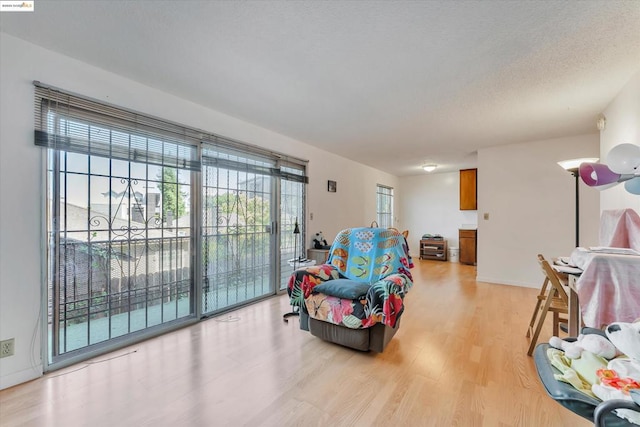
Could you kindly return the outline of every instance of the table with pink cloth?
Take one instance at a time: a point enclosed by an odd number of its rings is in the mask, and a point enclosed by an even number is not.
[[[630,248],[640,252],[640,216],[634,209],[626,208],[627,209],[607,210],[603,211],[600,218],[599,241],[600,246],[622,248]]]
[[[593,251],[585,248],[576,248],[571,254],[570,263],[582,269],[582,273],[575,283],[581,312],[585,326],[599,328],[617,321],[632,322],[640,317],[640,255],[616,253],[607,253],[607,248],[599,248]],[[611,248],[611,252],[625,252],[615,248]]]

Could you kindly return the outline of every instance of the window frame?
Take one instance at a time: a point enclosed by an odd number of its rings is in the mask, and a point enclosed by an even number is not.
[[[394,191],[393,187],[385,186],[387,185],[377,184],[376,191],[376,220],[379,226],[383,228],[389,228],[394,227]],[[389,209],[384,209],[388,206]]]
[[[236,151],[247,157],[268,158],[274,161],[272,165],[256,164],[256,172],[273,176],[275,197],[271,209],[278,212],[272,224],[272,233],[281,233],[285,229],[277,222],[282,221],[280,183],[289,182],[302,186],[295,199],[301,200],[299,224],[303,231],[301,244],[304,248],[307,171],[308,161],[228,138],[106,103],[76,94],[35,81],[35,145],[47,149],[48,153],[59,157],[66,153],[84,155],[89,159],[94,156],[132,163],[140,162],[162,168],[168,166],[181,170],[189,170],[190,242],[190,263],[191,299],[189,316],[169,324],[163,324],[132,332],[94,344],[87,340],[88,344],[80,350],[74,350],[63,356],[50,359],[51,347],[48,322],[43,322],[43,359],[45,363],[45,371],[62,368],[94,356],[197,322],[202,319],[202,303],[200,296],[203,288],[202,265],[202,167],[204,159],[203,151],[210,145],[229,152]],[[50,109],[75,120],[104,127],[112,132],[128,133],[137,137],[169,142],[177,148],[169,150],[174,157],[167,156],[161,144],[152,144],[131,146],[115,145],[110,141],[98,143],[83,135],[79,130],[69,133],[50,125]],[[43,293],[48,294],[48,283],[59,264],[51,266],[51,240],[47,237],[44,245],[43,260]],[[49,188],[55,184],[52,180],[60,180],[60,165],[52,168],[49,161],[43,160],[45,195],[49,194]],[[59,191],[58,198],[52,203],[46,195],[43,202],[46,219],[43,223],[43,237],[58,229],[49,226],[52,216],[53,206],[60,203]],[[284,240],[291,240],[289,235],[278,234],[284,239],[276,239],[274,260],[286,261],[279,249]],[[279,280],[289,266],[279,265],[273,271],[274,280]],[[234,163],[223,157],[213,160],[217,164],[228,167]],[[43,298],[42,307],[45,319],[50,306],[48,298]],[[276,282],[272,296],[283,292],[283,287]],[[87,176],[91,176],[91,167],[87,168]],[[57,238],[58,249],[61,241]]]

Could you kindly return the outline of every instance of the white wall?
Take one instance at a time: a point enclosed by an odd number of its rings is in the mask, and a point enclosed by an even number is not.
[[[409,243],[413,258],[419,258],[419,241],[421,236],[426,233],[433,234],[441,234],[447,241],[449,248],[458,247],[458,230],[462,224],[477,224],[477,211],[459,211],[459,172],[451,172],[420,175],[400,178],[400,184],[402,188],[402,194],[400,198],[400,208],[402,212],[402,229],[410,230]]]
[[[40,376],[43,364],[39,317],[43,284],[42,260],[43,234],[43,151],[34,146],[34,92],[32,81],[39,80],[44,83],[121,106],[309,160],[308,213],[314,212],[314,220],[308,222],[308,233],[322,230],[329,240],[342,228],[369,224],[376,216],[376,183],[398,188],[398,181],[396,177],[326,152],[289,138],[89,65],[28,43],[6,34],[0,33],[0,144],[0,340],[15,338],[15,356],[0,359],[0,389]],[[325,186],[328,179],[338,181],[338,193],[328,193]]]
[[[623,88],[603,112],[607,120],[605,129],[600,134],[600,155],[602,163],[606,163],[606,156],[613,147],[622,143],[631,143],[640,146],[640,71],[638,71]],[[640,213],[640,196],[626,192],[622,184],[600,192],[600,202],[602,210],[632,208]]]
[[[540,253],[549,258],[570,254],[575,245],[575,178],[558,166],[558,161],[574,158],[599,156],[598,134],[594,134],[500,146],[478,150],[478,255],[477,280],[488,282],[537,287],[541,284],[539,268],[535,256]],[[598,245],[599,205],[599,194],[580,182],[580,246]],[[489,213],[489,220],[482,219],[484,213]]]
[[[322,152],[321,158],[316,153],[310,158],[310,181],[308,187],[308,218],[312,212],[314,220],[308,222],[308,232],[307,239],[310,243],[315,232],[322,231],[325,238],[330,245],[338,232],[346,228],[368,226],[376,219],[376,205],[377,183],[394,188],[394,195],[398,195],[400,191],[399,178],[326,152]],[[337,181],[337,191],[333,193],[327,191],[327,180]],[[399,206],[398,197],[394,197],[394,215],[397,219],[402,209]],[[401,227],[397,221],[395,226]]]

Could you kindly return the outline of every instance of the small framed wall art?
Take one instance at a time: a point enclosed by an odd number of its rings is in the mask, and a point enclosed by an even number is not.
[[[336,192],[337,190],[337,185],[336,181],[328,180],[328,187],[327,185],[328,192]]]

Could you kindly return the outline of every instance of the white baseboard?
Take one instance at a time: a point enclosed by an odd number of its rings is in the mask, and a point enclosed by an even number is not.
[[[2,390],[22,383],[41,377],[43,374],[43,367],[41,363],[39,365],[17,372],[8,375],[4,375],[0,376],[0,390]]]
[[[523,282],[513,281],[506,281],[503,279],[485,277],[477,276],[475,281],[481,282],[498,284],[532,288],[539,288],[541,284],[536,282],[535,284]]]

